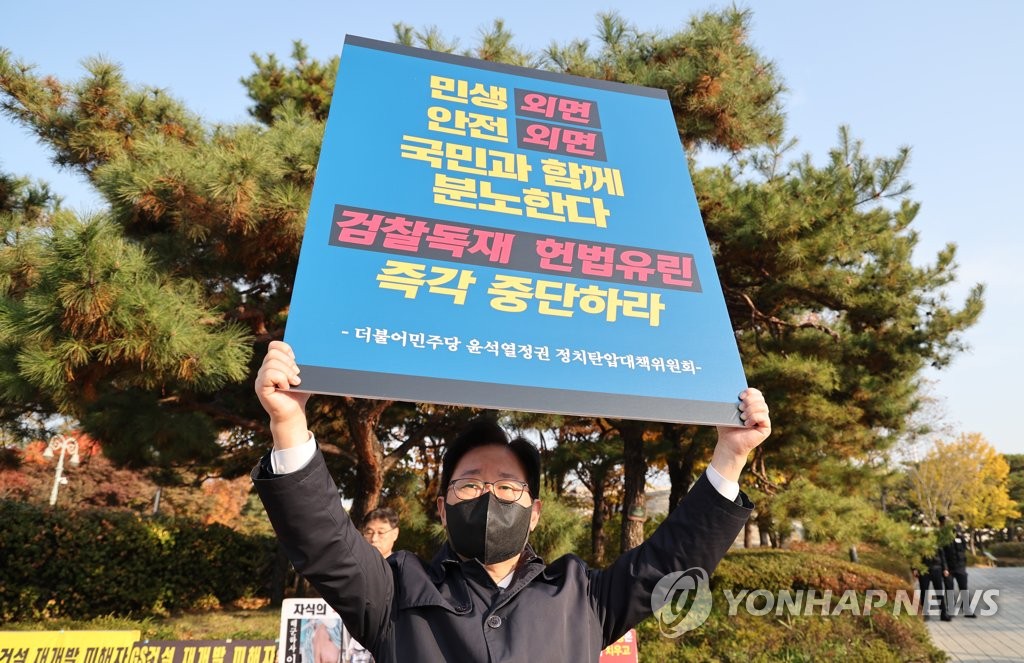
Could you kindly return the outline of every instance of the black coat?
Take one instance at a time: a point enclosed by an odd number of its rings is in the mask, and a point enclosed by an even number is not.
[[[499,589],[476,560],[460,561],[447,546],[429,563],[406,551],[398,551],[385,560],[360,534],[341,505],[337,489],[319,451],[305,468],[288,474],[272,475],[267,457],[252,471],[253,482],[290,561],[340,615],[351,634],[371,651],[377,663],[457,661],[521,661],[525,663],[597,661],[601,650],[652,613],[650,597],[656,583],[669,573],[699,567],[711,573],[740,532],[752,509],[742,493],[735,503],[720,496],[704,475],[647,542],[621,556],[607,570],[591,570],[580,558],[567,554],[548,566],[529,548],[508,589]]]
[[[925,574],[932,573],[937,573],[940,575],[948,569],[946,565],[944,552],[942,548],[938,548],[932,556],[926,556],[922,558],[922,564]]]
[[[968,545],[966,537],[960,533],[956,533],[952,541],[944,546],[942,550],[947,567],[950,571],[963,572],[966,570]]]

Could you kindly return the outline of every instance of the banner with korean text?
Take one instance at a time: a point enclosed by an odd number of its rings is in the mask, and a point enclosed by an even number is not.
[[[310,206],[285,335],[300,362],[303,391],[533,411],[714,424],[739,424],[735,403],[746,380],[666,92],[493,63],[350,36],[345,41]]]
[[[278,659],[278,643],[273,640],[182,640],[168,641],[147,640],[135,643],[130,659],[121,660],[111,659],[86,659],[85,663],[276,663]]]
[[[7,663],[47,663],[51,661],[62,663],[129,663],[133,649],[141,634],[139,630],[121,631],[0,631],[0,661]]]
[[[285,599],[282,604],[278,655],[277,663],[320,663],[327,661],[342,663],[372,663],[372,657],[362,645],[351,637],[337,612],[322,599]]]
[[[139,630],[129,631],[0,631],[0,663],[278,663],[278,644],[273,640],[182,640],[170,641],[142,640]]]
[[[638,663],[637,634],[635,629],[631,629],[617,640],[602,651],[599,657],[599,663]]]

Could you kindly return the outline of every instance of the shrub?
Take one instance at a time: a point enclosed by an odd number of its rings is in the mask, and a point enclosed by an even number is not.
[[[914,531],[908,523],[896,521],[862,498],[854,495],[839,494],[834,491],[817,486],[805,478],[799,478],[790,483],[786,490],[771,500],[769,509],[775,522],[785,524],[799,519],[804,527],[804,537],[810,542],[835,542],[845,545],[868,543],[883,546],[897,552],[906,559],[917,559],[935,549],[935,542],[933,536]]]
[[[743,601],[736,615],[730,617],[725,592],[728,588],[734,595],[743,590],[767,589],[774,594],[779,590],[815,590],[819,594],[831,589],[833,596],[831,611],[844,591],[851,589],[857,592],[859,606],[863,605],[865,589],[885,590],[891,598],[897,590],[912,590],[905,580],[868,567],[819,554],[778,550],[753,550],[729,553],[712,577],[713,608],[708,620],[700,627],[676,639],[667,638],[661,634],[656,618],[647,619],[637,627],[641,661],[663,663],[710,661],[737,662],[852,660],[880,663],[903,661],[945,661],[945,654],[933,647],[921,618],[904,612],[895,616],[891,603],[861,616],[847,611],[832,615],[817,607],[810,614],[772,613],[762,616],[749,614]]]
[[[1000,566],[1024,566],[1024,542],[998,542],[987,545],[988,552],[997,558],[996,563]]]
[[[242,597],[267,595],[263,584],[274,550],[272,538],[243,535],[220,525],[205,526],[185,519],[147,519],[130,512],[96,510],[68,511],[39,507],[20,502],[0,501],[0,519],[5,523],[0,533],[0,620],[64,617],[83,619],[106,615],[160,615],[167,611],[234,601]]]
[[[1024,542],[1014,542],[1000,542],[992,543],[987,546],[988,551],[993,555],[997,557],[1004,557],[1024,559]]]

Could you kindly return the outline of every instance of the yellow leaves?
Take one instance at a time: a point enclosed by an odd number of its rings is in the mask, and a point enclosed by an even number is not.
[[[969,527],[1003,527],[1007,518],[1019,516],[1009,495],[1008,488],[1009,464],[979,433],[961,434],[955,441],[938,441],[932,451],[910,471],[911,489],[918,504],[932,521],[939,515],[950,515],[963,520]]]

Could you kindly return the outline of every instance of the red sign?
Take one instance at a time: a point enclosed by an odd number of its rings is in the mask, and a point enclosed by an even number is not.
[[[637,639],[635,629],[631,629],[619,639],[604,649],[599,658],[599,663],[638,663]]]

